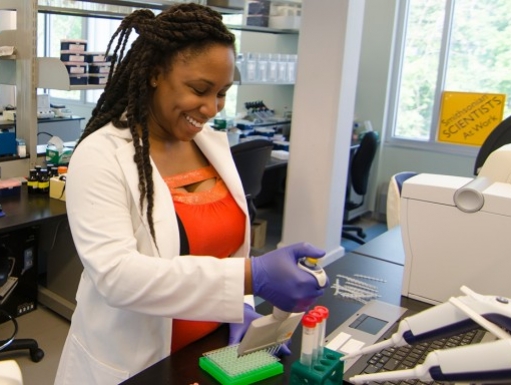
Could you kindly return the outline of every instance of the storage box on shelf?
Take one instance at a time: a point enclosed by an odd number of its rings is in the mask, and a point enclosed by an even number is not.
[[[260,0],[250,0],[246,2],[245,11],[245,23],[247,26],[260,27],[268,27],[275,30],[298,30],[300,26],[301,16],[301,2],[285,0],[280,1]]]

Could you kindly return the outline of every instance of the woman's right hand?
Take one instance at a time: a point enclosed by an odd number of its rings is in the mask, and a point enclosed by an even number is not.
[[[324,256],[325,252],[307,243],[299,243],[280,248],[260,256],[250,258],[251,263],[252,285],[253,294],[266,300],[278,308],[286,312],[302,312],[307,310],[324,291],[323,289],[329,285],[328,277],[325,284],[321,287],[314,276],[298,267],[298,261],[304,257],[319,258]]]

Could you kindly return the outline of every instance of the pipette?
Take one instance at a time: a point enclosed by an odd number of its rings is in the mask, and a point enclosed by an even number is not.
[[[461,310],[451,302],[446,302],[406,318],[400,322],[397,332],[388,339],[369,346],[364,347],[343,357],[343,361],[365,354],[373,353],[392,346],[398,347],[447,337],[474,329],[479,325],[466,312]],[[475,313],[495,325],[506,330],[511,330],[511,306],[507,298],[496,296],[487,296],[478,294],[463,287],[462,289],[470,296],[457,297],[459,301],[471,309],[471,313]],[[502,332],[497,337],[502,338]]]
[[[350,383],[361,384],[372,382],[379,382],[415,379],[423,381],[461,382],[466,383],[482,382],[494,383],[511,380],[511,339],[505,339],[492,342],[462,346],[451,349],[431,351],[423,363],[411,369],[358,375],[350,378]]]
[[[262,349],[273,349],[288,341],[291,337],[299,323],[303,313],[292,313],[286,312],[274,306],[272,314],[253,320],[238,347],[238,355],[242,355]],[[325,287],[328,281],[325,271],[317,264],[318,260],[316,258],[306,257],[298,261],[298,267],[315,277],[320,288]]]

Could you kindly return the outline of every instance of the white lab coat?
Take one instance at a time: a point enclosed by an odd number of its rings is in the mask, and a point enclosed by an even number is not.
[[[137,169],[133,160],[134,149],[130,132],[109,125],[89,136],[77,148],[71,159],[66,185],[67,211],[75,245],[84,267],[76,296],[77,304],[59,365],[55,384],[90,385],[118,384],[170,354],[172,317],[195,320],[211,320],[223,322],[241,322],[243,317],[244,287],[244,258],[226,258],[179,256],[179,233],[173,203],[168,189],[153,163],[154,203],[153,218],[158,248],[153,244],[145,214],[140,211]],[[195,142],[220,175],[247,218],[244,244],[234,255],[247,258],[250,248],[250,227],[243,189],[231,156],[226,135],[207,126],[195,137]]]

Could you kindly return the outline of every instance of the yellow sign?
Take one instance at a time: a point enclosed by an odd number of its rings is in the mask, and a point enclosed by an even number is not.
[[[458,144],[480,146],[495,127],[502,121],[506,95],[502,94],[455,92],[444,91],[442,97],[442,101],[440,113],[440,118],[438,134],[438,141]]]

